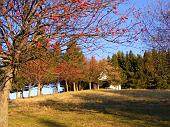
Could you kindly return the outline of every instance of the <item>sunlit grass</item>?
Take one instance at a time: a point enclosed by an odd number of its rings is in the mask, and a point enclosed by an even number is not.
[[[102,90],[97,91],[85,91],[65,93],[60,94],[50,95],[21,100],[14,101],[10,102],[9,107],[9,127],[166,127],[170,126],[170,91],[156,90],[124,90],[120,91]]]

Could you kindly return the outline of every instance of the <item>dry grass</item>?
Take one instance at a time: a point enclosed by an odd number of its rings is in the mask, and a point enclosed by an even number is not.
[[[170,126],[170,91],[158,90],[125,90],[119,91],[103,90],[98,91],[88,91],[74,92],[51,95],[44,96],[21,100],[11,101],[9,107],[9,127],[166,127]]]

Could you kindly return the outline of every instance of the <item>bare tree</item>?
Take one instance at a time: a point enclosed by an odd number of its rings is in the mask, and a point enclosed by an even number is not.
[[[145,41],[143,42],[148,42],[149,47],[154,48],[161,50],[165,50],[169,48],[170,48],[170,12],[170,8],[169,10],[170,3],[164,0],[159,0],[155,2],[151,2],[151,3],[142,15],[142,20],[143,26],[141,30],[143,32],[142,35],[142,39]]]

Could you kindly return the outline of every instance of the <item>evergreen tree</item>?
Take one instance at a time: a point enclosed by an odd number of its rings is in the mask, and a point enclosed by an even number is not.
[[[143,59],[141,55],[139,53],[137,56],[137,62],[136,71],[137,69],[135,76],[137,88],[146,88],[146,78],[147,78],[144,72],[144,68],[145,68]]]
[[[166,54],[166,60],[167,66],[166,70],[167,76],[167,80],[168,88],[170,88],[170,50],[169,48]]]
[[[82,64],[84,64],[84,60],[85,58],[83,53],[80,48],[80,47],[77,46],[77,44],[76,40],[72,41],[68,44],[68,47],[65,54],[64,55],[64,60],[65,60],[70,64],[78,68],[81,68]]]
[[[126,53],[126,56],[121,52],[120,51],[113,55],[110,61],[113,67],[114,66],[120,66],[118,67],[122,69],[118,70],[121,71],[123,75],[122,78],[122,87],[125,88],[138,88],[157,89],[162,89],[169,88],[170,86],[170,50],[164,50],[158,51],[154,49],[150,51],[145,51],[143,58],[140,54],[137,54],[137,56],[131,51],[128,53]]]
[[[155,79],[155,68],[153,62],[154,64],[154,62],[151,52],[145,52],[144,55],[144,64],[145,68],[144,71],[147,77],[147,83],[146,81],[147,88],[151,89],[156,88]]]

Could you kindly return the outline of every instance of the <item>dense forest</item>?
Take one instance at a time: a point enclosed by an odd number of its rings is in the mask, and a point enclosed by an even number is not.
[[[137,89],[135,88],[146,89],[163,89],[170,88],[170,50],[164,51],[165,50],[161,51],[153,50],[151,51],[145,51],[143,56],[139,54],[135,55],[131,50],[129,53],[123,54],[122,52],[118,52],[118,53],[113,55],[112,58],[110,58],[108,57],[109,62],[112,63],[112,66],[117,66],[120,68],[122,75],[122,87],[125,88],[132,88]]]

